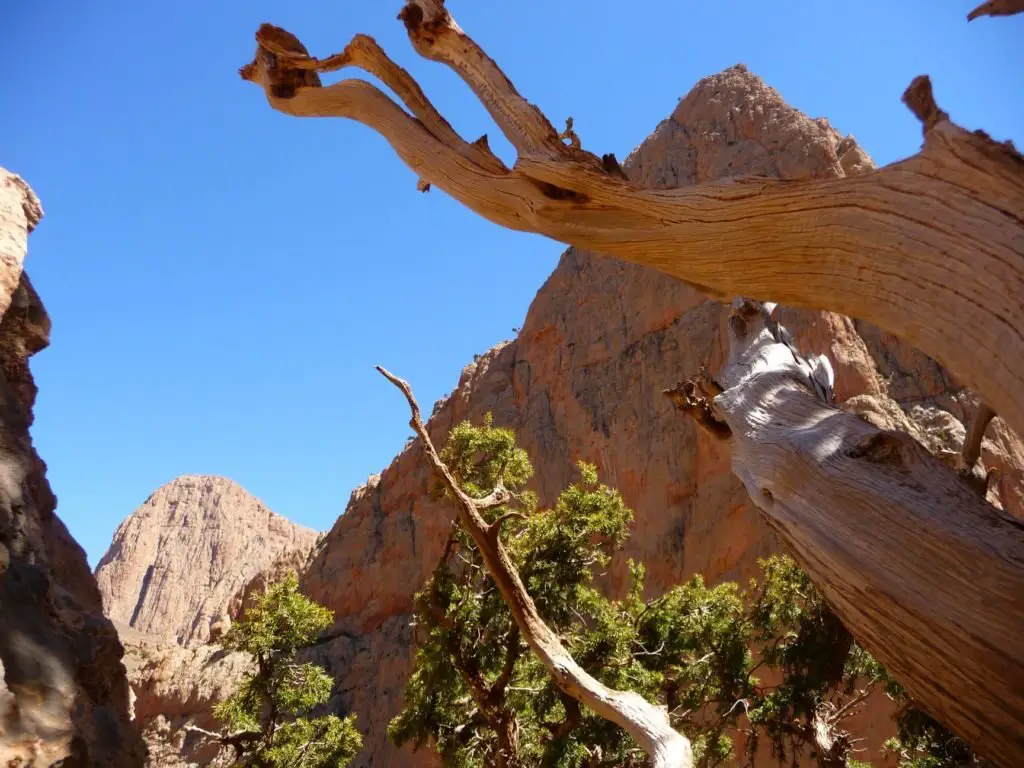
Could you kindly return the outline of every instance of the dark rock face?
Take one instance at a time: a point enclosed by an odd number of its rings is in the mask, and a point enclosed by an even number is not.
[[[142,766],[145,749],[128,716],[129,692],[118,636],[110,621],[103,616],[101,599],[84,554],[55,513],[56,500],[45,477],[46,466],[34,450],[29,433],[36,391],[27,360],[49,343],[50,320],[22,267],[28,236],[43,214],[37,198],[20,178],[0,169],[0,442],[0,616],[4,617],[0,640],[0,764],[42,766]]]

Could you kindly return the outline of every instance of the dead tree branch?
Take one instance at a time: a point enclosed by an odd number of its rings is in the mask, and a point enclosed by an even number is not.
[[[987,427],[996,414],[983,401],[979,405],[970,421],[961,454],[959,472],[966,482],[983,498],[987,497],[988,489],[992,478],[997,470],[993,468],[986,471],[984,467],[978,468],[976,465],[981,455],[982,444]]]
[[[689,741],[670,726],[666,710],[650,703],[634,692],[609,689],[580,667],[540,616],[498,534],[498,523],[487,524],[473,498],[463,491],[435,448],[423,423],[418,405],[407,382],[377,365],[377,370],[400,390],[408,402],[412,414],[410,425],[423,444],[429,462],[455,501],[460,521],[475,541],[488,570],[509,607],[521,634],[543,664],[560,690],[596,713],[626,730],[646,752],[655,768],[692,768],[693,760]]]
[[[210,731],[193,724],[186,724],[184,731],[198,734],[202,737],[219,743],[223,746],[233,747],[236,757],[242,755],[251,744],[263,738],[263,734],[258,731],[239,731],[231,733]]]
[[[449,66],[469,85],[519,154],[513,170],[505,167],[481,141],[465,142],[432,106],[414,80],[366,36],[357,36],[343,53],[321,60],[311,59],[297,38],[269,24],[259,28],[255,60],[240,71],[243,77],[262,86],[273,109],[300,117],[341,117],[356,120],[383,135],[420,180],[421,189],[433,184],[492,222],[515,230],[528,231],[664,271],[721,299],[739,294],[834,311],[872,322],[928,353],[984,398],[1014,428],[1024,433],[1024,188],[1024,161],[1012,146],[957,127],[935,104],[927,78],[917,78],[904,98],[924,124],[924,146],[918,154],[880,170],[855,176],[794,182],[747,178],[680,189],[645,189],[624,180],[616,162],[583,150],[573,132],[567,145],[544,115],[520,95],[496,63],[457,25],[440,0],[409,0],[401,15],[413,47],[426,58]],[[323,87],[316,72],[357,66],[373,74],[400,97],[405,109],[367,81],[345,80]],[[994,0],[982,7],[988,15],[1018,5],[1020,0]]]
[[[795,360],[791,347],[776,340],[768,313],[758,312],[758,302],[736,300],[729,328],[729,361],[718,378],[725,390],[711,404],[731,431],[732,467],[755,503],[855,637],[901,681],[918,704],[999,766],[1017,766],[1024,749],[1024,660],[1020,653],[1020,638],[1024,632],[1024,526],[985,502],[956,474],[906,434],[881,431],[856,416],[833,408],[822,396],[806,373],[816,366]]]

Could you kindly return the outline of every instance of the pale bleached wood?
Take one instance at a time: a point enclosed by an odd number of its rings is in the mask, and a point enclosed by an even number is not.
[[[522,635],[562,692],[629,733],[649,757],[653,768],[693,768],[693,758],[689,741],[670,726],[666,709],[652,704],[634,692],[610,689],[594,678],[578,665],[558,637],[544,622],[499,537],[504,517],[489,524],[480,513],[481,504],[493,506],[493,495],[477,501],[465,493],[440,457],[427,432],[409,384],[378,365],[377,370],[396,386],[405,396],[412,413],[410,425],[422,443],[429,463],[454,500],[460,521],[477,546],[487,569],[507,604]],[[495,493],[506,494],[502,487]]]
[[[710,401],[716,416],[728,427],[733,469],[758,507],[855,637],[904,684],[916,702],[996,764],[1008,768],[1020,766],[1024,749],[1024,525],[984,501],[958,475],[906,434],[879,430],[857,416],[832,408],[813,392],[804,367],[797,364],[790,349],[774,339],[757,302],[736,301],[729,326],[730,360],[716,380],[725,389]]]

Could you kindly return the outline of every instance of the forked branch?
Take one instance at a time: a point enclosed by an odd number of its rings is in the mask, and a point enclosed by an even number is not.
[[[935,104],[927,78],[916,79],[904,98],[925,125],[925,145],[919,154],[882,169],[852,177],[789,182],[751,178],[673,190],[646,189],[626,181],[613,157],[600,158],[582,149],[571,129],[563,138],[539,109],[524,99],[494,61],[455,22],[440,0],[408,0],[401,16],[413,46],[423,56],[451,67],[472,89],[519,154],[511,171],[487,149],[486,141],[466,142],[444,120],[409,74],[393,63],[369,37],[357,36],[342,54],[313,60],[294,36],[268,24],[259,28],[255,61],[241,69],[243,77],[261,85],[273,109],[296,116],[351,118],[381,133],[418,177],[421,190],[436,185],[488,220],[509,228],[531,232],[661,270],[721,298],[739,294],[834,311],[875,323],[929,354],[980,395],[1020,433],[1024,428],[1024,163],[1012,146],[957,127]],[[323,87],[316,72],[357,66],[373,74],[400,97],[404,109],[367,81],[345,80]],[[992,0],[974,14],[1006,13],[1020,5],[1018,0]]]
[[[408,383],[378,365],[376,369],[403,393],[411,410],[410,425],[422,443],[429,462],[455,501],[461,523],[473,539],[491,576],[509,607],[522,636],[541,661],[559,689],[571,698],[627,731],[648,755],[654,768],[693,768],[692,754],[689,741],[670,726],[667,712],[632,691],[618,691],[606,687],[580,667],[540,616],[499,536],[501,520],[488,524],[473,498],[463,491],[433,445],[422,420],[419,408]]]

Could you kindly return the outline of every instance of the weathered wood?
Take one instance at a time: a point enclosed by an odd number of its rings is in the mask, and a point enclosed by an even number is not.
[[[519,154],[513,170],[506,169],[481,140],[470,144],[459,137],[430,104],[415,81],[368,38],[359,35],[343,53],[321,61],[310,59],[296,38],[268,24],[260,28],[256,59],[241,70],[242,76],[263,86],[272,107],[290,115],[344,117],[359,121],[383,135],[420,180],[421,189],[435,185],[490,221],[659,269],[721,298],[739,294],[806,307],[829,309],[876,324],[928,353],[984,398],[1015,429],[1024,433],[1024,174],[1024,160],[1011,146],[959,128],[934,104],[926,78],[916,80],[904,98],[926,126],[924,147],[911,158],[857,177],[788,182],[751,177],[684,189],[650,190],[629,183],[604,160],[564,141],[543,114],[521,96],[501,70],[458,26],[439,0],[409,0],[401,15],[413,46],[426,58],[448,65],[467,82]],[[322,88],[314,73],[349,66],[364,67],[400,96],[411,115],[370,83],[348,79]]]
[[[789,347],[776,341],[757,302],[736,302],[732,312],[729,361],[717,379],[725,390],[712,401],[716,416],[729,426],[733,469],[758,507],[855,637],[902,682],[918,704],[999,766],[1019,766],[1024,755],[1024,660],[1020,648],[1024,630],[1024,525],[984,501],[958,475],[906,434],[879,430],[857,416],[832,408],[818,395]]]
[[[650,759],[652,768],[693,768],[693,757],[689,740],[670,726],[667,709],[650,703],[637,693],[608,688],[578,665],[556,634],[544,622],[500,538],[501,525],[507,515],[489,524],[480,513],[481,506],[493,506],[494,495],[477,501],[463,491],[435,448],[423,423],[418,406],[408,383],[377,365],[377,370],[396,386],[405,396],[412,412],[410,425],[423,444],[429,463],[455,501],[460,522],[472,537],[491,576],[508,606],[523,637],[562,692],[602,717],[621,727],[633,737]],[[505,494],[504,488],[498,488],[494,493]]]

